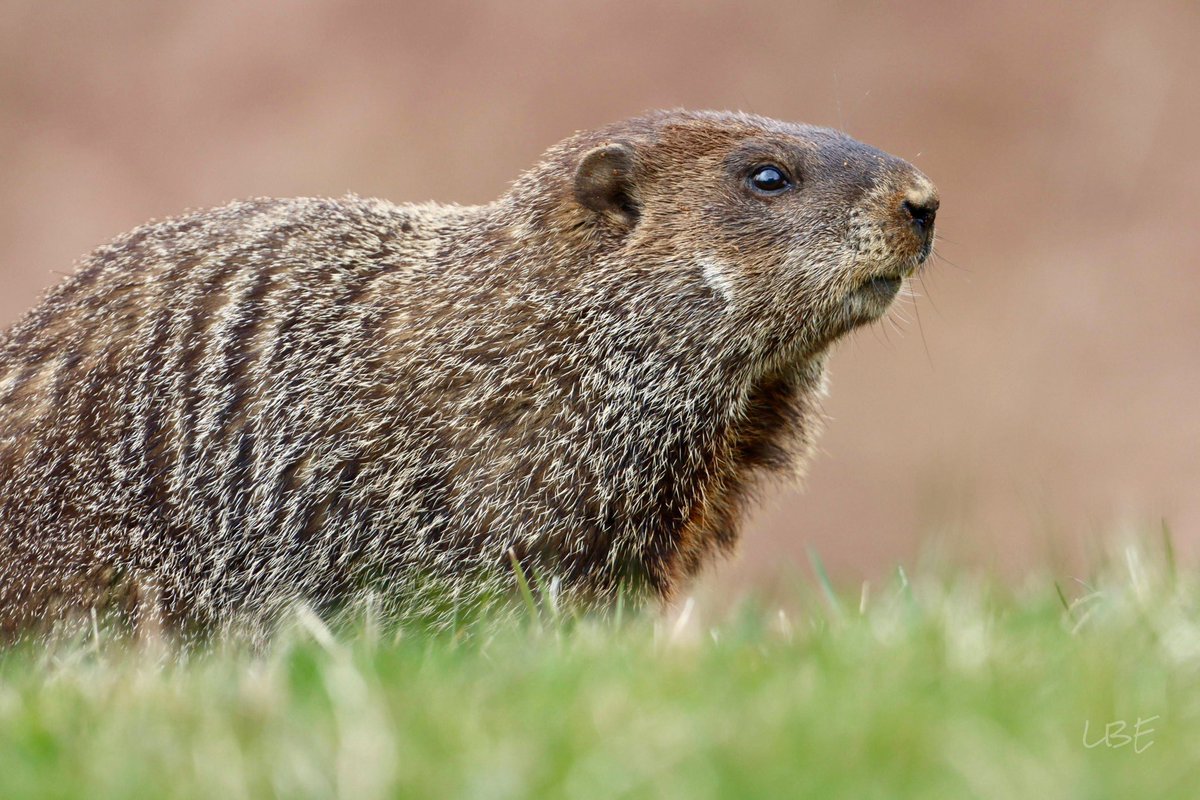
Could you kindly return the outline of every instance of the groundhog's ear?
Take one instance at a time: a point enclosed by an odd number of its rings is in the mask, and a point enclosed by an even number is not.
[[[621,226],[630,227],[638,220],[639,208],[636,199],[634,183],[635,158],[633,149],[629,144],[617,142],[601,146],[587,152],[580,162],[575,175],[574,192],[576,200],[583,206],[600,214]]]

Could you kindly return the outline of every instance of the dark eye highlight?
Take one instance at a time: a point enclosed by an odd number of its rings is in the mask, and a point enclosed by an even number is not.
[[[758,193],[771,195],[778,194],[790,188],[792,184],[781,169],[773,165],[768,164],[755,167],[749,178],[750,186]]]

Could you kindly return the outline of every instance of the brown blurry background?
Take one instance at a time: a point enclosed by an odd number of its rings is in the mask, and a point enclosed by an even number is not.
[[[1017,571],[1047,559],[1067,565],[1120,527],[1170,524],[1184,554],[1200,553],[1200,232],[1200,142],[1200,6],[1192,2],[1117,5],[1014,2],[1000,8],[950,3],[593,2],[589,3],[79,2],[0,0],[0,326],[8,325],[90,248],[150,218],[260,195],[378,195],[397,201],[483,202],[493,198],[546,147],[571,132],[659,106],[732,108],[836,127],[917,163],[941,188],[939,261],[925,274],[918,303],[900,310],[908,322],[861,331],[834,356],[830,425],[805,490],[772,492],[745,538],[740,558],[708,578],[708,590],[727,596],[806,567],[810,546],[844,582],[874,577],[916,557],[928,541],[942,541],[961,559]]]

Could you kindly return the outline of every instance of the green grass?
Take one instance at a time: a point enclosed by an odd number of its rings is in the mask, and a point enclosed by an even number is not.
[[[618,620],[554,615],[530,593],[531,610],[514,622],[474,618],[443,634],[396,631],[366,620],[337,633],[303,612],[289,632],[258,654],[229,641],[186,656],[121,640],[21,647],[0,654],[0,798],[211,797],[508,797],[1131,798],[1195,797],[1200,791],[1200,593],[1196,575],[1176,569],[1173,552],[1150,559],[1141,548],[1121,549],[1086,582],[1033,578],[1016,588],[960,570],[922,569],[868,593],[836,591],[814,556],[814,581],[783,609],[747,606],[718,624],[668,615]],[[1107,723],[1125,722],[1127,735],[1138,718],[1154,718],[1137,741],[1116,748],[1097,744]]]

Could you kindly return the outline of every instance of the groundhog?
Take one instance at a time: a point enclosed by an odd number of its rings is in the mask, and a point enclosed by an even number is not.
[[[562,598],[602,605],[618,595],[668,600],[703,566],[734,545],[748,499],[765,476],[799,474],[814,446],[830,345],[856,327],[878,319],[931,252],[937,193],[915,167],[836,131],[737,113],[666,111],[575,134],[552,148],[498,200],[483,206],[401,205],[370,199],[260,199],[148,224],[100,248],[0,340],[0,629],[10,634],[50,622],[110,612],[201,630],[245,616],[264,619],[296,600],[321,608],[342,605],[368,590],[386,595],[431,578],[457,598],[490,581],[537,575]]]

